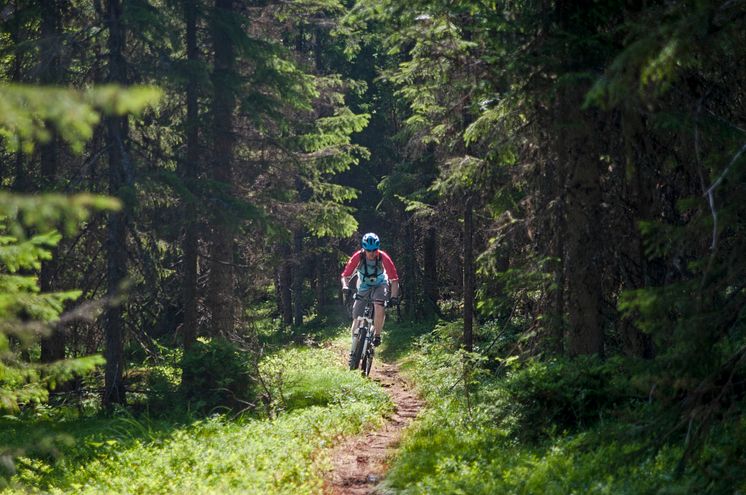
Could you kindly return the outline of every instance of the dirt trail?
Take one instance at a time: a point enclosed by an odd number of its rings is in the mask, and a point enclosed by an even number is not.
[[[325,495],[366,495],[376,493],[376,486],[382,479],[387,468],[386,462],[398,444],[402,431],[415,417],[423,404],[417,397],[409,385],[400,375],[396,365],[374,361],[371,377],[385,387],[395,405],[395,410],[386,420],[385,424],[381,429],[365,433],[348,439],[333,449],[332,454],[333,469],[327,476]]]

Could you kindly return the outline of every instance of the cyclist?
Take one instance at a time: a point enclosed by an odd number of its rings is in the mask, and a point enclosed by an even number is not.
[[[360,297],[356,299],[352,309],[353,325],[357,317],[362,316],[365,306],[363,299],[370,295],[370,299],[374,302],[374,321],[375,333],[373,345],[378,346],[381,341],[381,333],[385,319],[384,306],[388,300],[389,305],[399,304],[399,287],[397,270],[390,256],[384,251],[380,249],[380,238],[374,233],[367,233],[362,237],[361,249],[355,252],[349,259],[341,275],[341,280],[343,295],[345,302],[349,299],[351,292],[349,284],[353,277],[357,276],[357,292]],[[389,284],[391,289],[391,296],[389,299]]]

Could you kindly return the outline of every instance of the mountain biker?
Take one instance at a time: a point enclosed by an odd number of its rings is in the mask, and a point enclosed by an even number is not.
[[[353,324],[357,317],[362,316],[365,306],[364,298],[370,295],[370,299],[374,302],[374,323],[375,333],[373,345],[378,346],[381,341],[381,333],[385,319],[384,306],[387,302],[391,306],[399,303],[399,287],[397,270],[390,256],[384,251],[380,249],[380,238],[373,232],[364,234],[361,241],[361,249],[352,254],[341,274],[341,280],[343,295],[346,303],[352,293],[349,284],[353,277],[357,276],[357,292],[360,297],[356,299],[352,310]],[[389,299],[389,284],[391,289],[391,296]]]

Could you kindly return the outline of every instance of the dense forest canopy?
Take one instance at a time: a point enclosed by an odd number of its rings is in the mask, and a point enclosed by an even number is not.
[[[376,232],[397,264],[403,291],[401,321],[448,323],[442,336],[476,381],[501,377],[512,368],[549,370],[577,380],[560,393],[550,387],[551,374],[525,379],[514,398],[538,415],[566,406],[574,412],[557,429],[583,426],[623,403],[650,453],[672,442],[683,445],[674,474],[693,473],[691,490],[734,493],[744,485],[746,357],[746,6],[742,0],[616,1],[265,0],[7,0],[0,8],[0,383],[0,411],[19,419],[39,408],[66,409],[73,398],[92,406],[83,415],[163,406],[164,392],[186,410],[207,412],[217,405],[253,413],[267,393],[258,362],[269,352],[307,340],[318,327],[342,320],[338,274],[364,232]],[[178,376],[168,383],[158,370],[166,362]],[[22,451],[4,449],[0,437],[0,459],[14,459]]]

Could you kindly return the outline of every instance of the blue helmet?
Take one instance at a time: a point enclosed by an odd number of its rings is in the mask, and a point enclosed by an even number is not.
[[[371,251],[379,249],[380,245],[380,240],[378,236],[374,233],[366,233],[362,238],[361,244],[362,248],[366,250]]]

